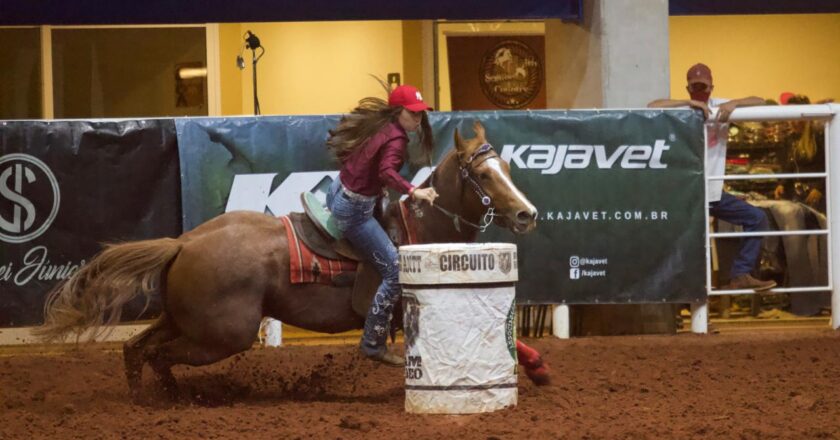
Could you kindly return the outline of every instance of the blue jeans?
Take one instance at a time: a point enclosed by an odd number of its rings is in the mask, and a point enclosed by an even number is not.
[[[724,191],[719,202],[712,202],[709,209],[710,215],[733,224],[742,226],[745,233],[768,230],[768,220],[763,210],[752,205]],[[740,250],[732,265],[730,278],[750,273],[758,262],[761,250],[762,237],[742,238]]]
[[[373,264],[381,276],[382,281],[374,297],[366,318],[361,347],[366,354],[371,356],[383,353],[386,347],[389,326],[394,306],[401,296],[401,288],[399,284],[399,273],[398,252],[383,229],[373,216],[375,204],[379,201],[377,197],[361,197],[346,193],[342,187],[339,179],[335,179],[327,196],[327,205],[336,221],[338,228],[346,239],[352,244],[359,257]]]

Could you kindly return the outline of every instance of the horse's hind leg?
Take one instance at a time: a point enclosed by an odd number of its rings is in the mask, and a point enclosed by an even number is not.
[[[177,337],[177,333],[165,313],[145,330],[126,341],[123,346],[125,370],[129,388],[133,398],[137,398],[140,390],[142,379],[142,369],[146,359],[144,350],[147,346],[159,344],[168,341]]]
[[[177,383],[171,372],[171,366],[179,364],[185,364],[193,366],[200,366],[213,363],[248,349],[252,346],[257,330],[242,338],[240,342],[232,344],[230,340],[223,342],[216,341],[196,342],[183,335],[155,347],[147,348],[147,359],[155,372],[158,376],[164,389],[173,399],[177,398]]]

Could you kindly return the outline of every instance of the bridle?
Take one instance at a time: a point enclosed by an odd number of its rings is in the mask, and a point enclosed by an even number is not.
[[[483,206],[487,207],[487,209],[482,217],[481,224],[472,223],[461,216],[444,208],[437,204],[433,203],[432,206],[448,217],[453,221],[453,225],[457,232],[461,232],[460,224],[463,223],[474,228],[483,233],[492,223],[495,215],[491,197],[486,192],[475,178],[473,172],[475,168],[487,160],[499,157],[490,143],[484,143],[477,149],[463,162],[459,161],[459,172],[461,179],[467,182],[479,198]],[[429,187],[434,187],[434,179],[437,169],[435,168],[430,177]]]

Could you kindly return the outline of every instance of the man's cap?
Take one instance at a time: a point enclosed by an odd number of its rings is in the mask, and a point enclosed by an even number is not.
[[[392,90],[389,96],[388,103],[391,106],[400,106],[414,112],[420,111],[431,110],[433,109],[424,102],[420,93],[415,87],[408,85],[401,85]]]
[[[696,83],[703,83],[708,85],[712,85],[712,74],[710,68],[706,65],[702,63],[697,63],[688,69],[687,74],[687,81],[689,85]]]

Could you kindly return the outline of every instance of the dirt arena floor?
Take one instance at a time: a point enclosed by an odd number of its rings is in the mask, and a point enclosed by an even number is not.
[[[563,341],[552,338],[530,340],[552,366],[553,384],[535,388],[520,371],[518,407],[494,413],[474,415],[412,415],[404,413],[401,371],[373,364],[358,357],[352,345],[282,347],[278,349],[256,349],[209,367],[174,369],[180,381],[180,402],[167,404],[153,390],[153,380],[147,379],[143,405],[130,404],[123,374],[121,353],[96,347],[58,354],[6,354],[0,357],[0,439],[109,439],[113,438],[150,439],[222,438],[227,439],[342,439],[365,438],[412,439],[548,439],[552,438],[585,439],[617,438],[638,439],[690,438],[695,439],[840,439],[840,334],[823,329],[806,331],[744,332],[706,336],[696,335],[582,338]]]

